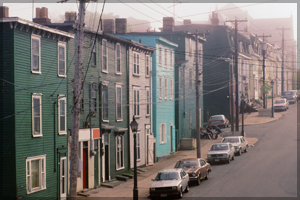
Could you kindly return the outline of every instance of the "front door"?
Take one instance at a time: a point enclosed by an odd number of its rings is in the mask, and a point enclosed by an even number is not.
[[[88,142],[83,142],[83,188],[88,188],[88,183],[87,185],[88,181]]]
[[[67,176],[66,178],[67,172],[67,168],[66,157],[61,157],[60,160],[60,198],[61,200],[65,200],[66,198],[66,191],[67,185],[66,187]]]
[[[105,133],[104,135],[103,133],[103,146],[104,152],[102,156],[103,156],[102,158],[103,172],[102,176],[103,178],[103,182],[109,181],[109,134]]]
[[[98,140],[94,140],[94,150],[96,153],[94,156],[94,181],[95,185],[93,186],[97,187],[99,184],[99,180],[98,178],[99,174],[98,159],[99,156],[98,151]]]
[[[173,152],[173,145],[172,147],[173,143],[173,136],[172,138],[173,134],[173,126],[170,126],[170,152]]]

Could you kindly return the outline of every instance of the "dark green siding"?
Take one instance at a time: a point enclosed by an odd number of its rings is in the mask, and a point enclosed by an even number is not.
[[[0,115],[1,120],[0,124],[1,130],[1,153],[0,151],[1,157],[1,167],[2,183],[0,187],[1,196],[5,198],[11,197],[15,197],[16,191],[16,175],[15,171],[16,167],[15,158],[15,122],[14,95],[14,84],[9,84],[14,82],[14,50],[13,41],[14,33],[12,29],[10,29],[9,24],[0,23],[1,31],[0,30],[1,46],[2,50],[1,63],[0,78],[10,82],[11,83],[5,82],[1,80],[2,92],[1,99],[0,97],[1,109]]]

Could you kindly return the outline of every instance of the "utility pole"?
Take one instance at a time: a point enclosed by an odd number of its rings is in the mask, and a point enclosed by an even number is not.
[[[230,22],[234,22],[235,26],[235,72],[236,92],[235,90],[236,98],[236,131],[239,132],[239,91],[238,84],[239,86],[238,77],[238,30],[238,22],[247,22],[247,20],[237,20],[237,18],[234,19],[236,20],[228,20],[223,23]]]
[[[77,191],[77,185],[78,163],[78,137],[80,118],[80,107],[81,97],[80,92],[81,94],[82,74],[82,53],[84,33],[84,28],[85,8],[85,4],[86,0],[80,0],[79,8],[79,12],[77,28],[77,33],[75,37],[76,38],[75,45],[75,51],[76,55],[75,66],[74,80],[73,91],[73,107],[72,130],[71,150],[70,161],[70,195],[71,199],[76,198],[77,194],[76,189]]]
[[[199,114],[200,108],[200,98],[199,89],[200,84],[199,75],[200,77],[199,70],[199,62],[198,57],[199,59],[198,41],[198,30],[196,30],[196,35],[195,33],[196,41],[196,55],[195,53],[196,59],[196,134],[197,142],[196,140],[197,148],[197,158],[201,158],[200,138],[200,112]]]
[[[262,49],[263,59],[263,87],[265,88],[265,69],[266,65],[265,67],[266,52],[266,48],[265,37],[271,37],[271,35],[268,36],[263,34],[263,36],[257,36],[259,37],[263,37]],[[266,97],[265,90],[263,92],[263,108],[266,109]]]
[[[282,76],[282,80],[281,84],[282,82],[281,89],[281,94],[284,90],[284,30],[290,30],[290,28],[286,28],[282,27],[284,28],[275,28],[278,30],[282,30],[282,74],[281,74]]]

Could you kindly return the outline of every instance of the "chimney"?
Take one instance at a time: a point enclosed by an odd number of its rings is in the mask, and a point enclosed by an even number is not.
[[[64,23],[75,23],[77,19],[77,13],[74,11],[67,12],[69,11],[65,12],[65,19]]]
[[[0,18],[5,18],[9,17],[9,8],[5,6],[0,6]]]
[[[115,20],[116,34],[127,34],[127,19],[125,18],[116,18]]]
[[[213,25],[218,25],[219,24],[218,13],[214,12],[212,12],[212,14],[211,21]]]
[[[115,32],[115,23],[114,19],[103,19],[103,30],[105,33],[109,33],[114,34]]]
[[[173,32],[174,30],[174,21],[173,17],[163,17],[163,32]]]
[[[191,24],[191,20],[190,19],[186,19],[183,21],[184,25],[190,25]]]
[[[36,8],[36,18],[33,19],[33,22],[38,23],[51,23],[51,21],[48,17],[48,8],[44,7],[40,8]]]

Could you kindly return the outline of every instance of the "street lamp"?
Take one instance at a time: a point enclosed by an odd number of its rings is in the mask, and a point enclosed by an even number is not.
[[[134,139],[134,181],[133,198],[134,200],[138,200],[138,195],[137,178],[137,159],[136,142],[136,135],[138,128],[138,123],[137,123],[135,118],[133,115],[133,120],[130,124],[131,129],[134,134],[133,133]]]
[[[265,57],[266,49],[266,43],[264,42],[262,43],[261,44],[262,49],[263,61],[263,87],[265,87],[265,63],[266,55]],[[266,109],[266,95],[263,90],[263,108]]]
[[[243,93],[242,92],[241,101],[242,115],[242,136],[244,136],[244,103],[245,97]]]
[[[270,82],[272,86],[272,116],[270,117],[274,118],[274,114],[273,101],[273,86],[274,82],[272,79],[271,82]]]

